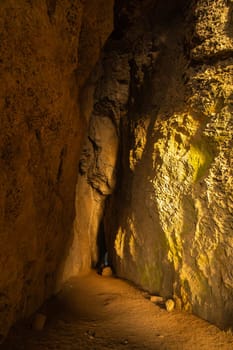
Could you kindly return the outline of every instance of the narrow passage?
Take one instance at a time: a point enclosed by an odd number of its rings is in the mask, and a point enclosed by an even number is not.
[[[233,349],[233,336],[231,332],[225,332],[192,315],[176,311],[170,313],[151,302],[147,293],[138,290],[126,282],[116,278],[108,277],[103,277],[92,271],[89,275],[76,278],[69,281],[64,287],[63,291],[51,300],[42,311],[48,316],[43,331],[34,331],[27,325],[17,327],[12,330],[6,342],[2,345],[1,349],[8,350],[80,350],[134,349],[140,350],[144,349],[155,350],[197,350],[201,349],[212,350],[216,349],[227,350]]]

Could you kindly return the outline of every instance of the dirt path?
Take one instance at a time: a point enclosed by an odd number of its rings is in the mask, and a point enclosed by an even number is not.
[[[46,306],[47,321],[43,331],[37,332],[27,327],[18,328],[12,331],[10,336],[0,348],[6,350],[90,350],[120,349],[187,350],[197,350],[202,349],[211,350],[215,349],[228,350],[233,349],[233,335],[229,332],[223,332],[208,323],[190,315],[175,311],[170,313],[152,303],[147,299],[145,294],[120,279],[102,277],[93,272],[89,275],[77,278],[66,284],[62,292]]]

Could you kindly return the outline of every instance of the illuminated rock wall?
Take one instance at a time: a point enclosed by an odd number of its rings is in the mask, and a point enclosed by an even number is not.
[[[113,23],[113,1],[98,0],[76,1],[66,0],[62,1],[46,0],[35,1],[17,0],[2,0],[0,4],[0,110],[1,127],[0,132],[0,268],[0,336],[4,335],[14,321],[27,316],[38,307],[53,292],[58,276],[58,270],[62,271],[61,265],[69,245],[74,211],[75,190],[80,149],[85,134],[88,121],[88,109],[86,104],[91,98],[92,87],[86,84],[89,76],[100,56],[100,51],[112,29]],[[79,93],[84,96],[80,113]],[[83,85],[85,89],[80,90]]]
[[[151,292],[174,298],[178,307],[183,308],[221,326],[232,326],[233,308],[233,170],[232,162],[233,130],[233,61],[232,57],[233,47],[232,2],[201,0],[197,2],[174,2],[170,11],[168,2],[157,2],[154,7],[131,23],[122,35],[121,43],[128,51],[128,71],[130,72],[128,104],[122,112],[121,121],[120,160],[117,175],[117,190],[107,202],[105,214],[109,245],[110,259],[118,275],[133,281]],[[119,39],[114,39],[111,45],[115,48]],[[122,55],[122,51],[118,49],[118,56]]]
[[[64,273],[64,279],[81,273],[85,273],[89,271],[91,267],[95,267],[98,263],[99,257],[98,237],[100,224],[103,216],[105,199],[113,191],[115,184],[115,170],[118,148],[118,139],[117,130],[112,120],[107,116],[97,114],[92,116],[90,123],[90,127],[87,139],[81,155],[79,168],[80,172],[78,178],[76,190],[76,216],[73,228],[73,240],[65,266]]]
[[[73,229],[73,240],[65,266],[64,279],[82,273],[87,272],[98,263],[99,257],[99,248],[98,244],[100,231],[99,232],[100,225],[103,220],[105,204],[106,198],[113,193],[117,179],[116,174],[117,161],[119,152],[120,124],[122,111],[127,103],[128,99],[128,84],[129,80],[128,59],[128,55],[119,55],[115,52],[109,52],[103,55],[102,61],[96,71],[97,78],[91,112],[91,116],[85,142],[83,147],[79,164],[79,172],[76,190],[76,216]]]

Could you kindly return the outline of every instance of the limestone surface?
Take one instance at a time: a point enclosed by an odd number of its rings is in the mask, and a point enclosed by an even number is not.
[[[111,62],[108,69],[112,71],[104,92],[107,106],[117,106],[121,113],[112,113],[116,124],[119,128],[119,156],[117,165],[115,190],[107,200],[104,211],[106,234],[111,263],[119,276],[129,279],[151,293],[160,295],[167,299],[174,299],[176,307],[192,312],[222,327],[232,326],[233,306],[232,262],[233,250],[233,177],[232,156],[233,128],[232,105],[233,88],[232,31],[232,1],[202,1],[147,2],[143,5],[131,2],[118,12],[119,23],[124,24],[111,38],[106,47],[105,61]],[[123,70],[121,80],[112,73]],[[116,95],[117,83],[123,86]],[[141,6],[145,6],[141,17]]]
[[[66,0],[62,1],[46,0],[37,1],[15,0],[2,0],[0,4],[0,122],[0,267],[0,337],[4,336],[13,322],[28,315],[40,306],[43,301],[53,293],[69,246],[75,206],[75,190],[79,157],[82,143],[86,130],[86,113],[81,109],[86,107],[80,101],[79,97],[82,93],[81,87],[85,86],[85,94],[88,94],[87,80],[100,56],[100,51],[113,26],[113,1],[76,1]]]

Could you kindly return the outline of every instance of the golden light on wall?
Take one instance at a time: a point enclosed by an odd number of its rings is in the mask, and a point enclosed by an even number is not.
[[[126,231],[124,230],[120,227],[116,236],[114,247],[117,255],[119,257],[122,259],[123,259],[124,252],[125,240],[126,235]]]

